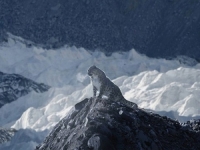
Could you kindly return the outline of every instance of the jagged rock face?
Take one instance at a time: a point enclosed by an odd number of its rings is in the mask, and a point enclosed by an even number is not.
[[[98,150],[124,150],[143,149],[160,150],[158,149],[169,150],[173,149],[176,150],[184,149],[191,150],[196,150],[200,149],[200,133],[189,128],[182,127],[178,122],[168,118],[164,116],[164,117],[139,109],[133,109],[129,108],[118,102],[118,103],[102,99],[97,99],[89,98],[91,99],[86,99],[79,103],[75,105],[71,111],[68,116],[67,116],[57,124],[49,135],[42,144],[36,147],[37,150],[53,150],[57,149],[61,150],[91,150],[89,149]]]
[[[194,120],[187,121],[187,122],[182,124],[182,126],[183,126],[188,129],[189,128],[198,132],[200,132],[200,119],[192,119]]]
[[[5,142],[10,141],[10,140],[14,135],[16,131],[15,129],[6,129],[0,128],[0,144],[1,144]]]
[[[40,84],[35,82],[20,75],[14,74],[6,74],[2,72],[0,72],[0,107],[1,107],[5,104],[13,101],[19,98],[20,97],[25,95],[32,91],[39,92],[44,92],[48,90],[51,87],[41,83]]]
[[[24,1],[10,0],[0,0],[0,39],[4,39],[5,33],[9,32],[13,34],[43,45],[47,47],[59,47],[65,44],[78,46],[93,50],[98,49],[102,49],[108,52],[112,52],[118,50],[126,51],[134,48],[140,52],[152,57],[171,57],[179,55],[186,55],[196,58],[200,58],[200,39],[199,35],[200,13],[200,0],[183,0],[179,1],[175,0],[122,0],[56,0],[58,1],[50,0],[28,0]]]

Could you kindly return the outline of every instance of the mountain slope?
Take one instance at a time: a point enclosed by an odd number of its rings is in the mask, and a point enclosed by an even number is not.
[[[83,47],[90,50],[101,49],[108,53],[121,50],[123,51],[127,51],[133,48],[140,52],[152,57],[163,57],[168,58],[180,55],[185,55],[199,59],[200,53],[199,33],[200,15],[200,0],[183,0],[179,1],[173,0],[147,0],[98,0],[94,1],[90,0],[57,0],[59,1],[47,0],[34,1],[32,0],[21,1],[11,0],[0,0],[0,39],[5,40],[5,33],[9,32],[13,34],[42,45],[46,47],[59,47],[66,44],[78,47]]]
[[[186,126],[181,126],[178,122],[168,118],[165,116],[163,117],[153,113],[145,111],[141,109],[132,109],[125,106],[120,103],[115,102],[102,99],[97,99],[89,98],[91,99],[86,99],[75,105],[71,111],[68,116],[67,116],[56,125],[49,135],[40,146],[39,144],[36,149],[43,150],[49,149],[50,150],[58,149],[69,150],[79,149],[86,150],[92,149],[95,150],[104,150],[108,149],[112,150],[116,150],[149,149],[157,150],[159,149],[168,150],[172,149],[176,150],[183,149],[192,150],[196,150],[200,148],[200,133],[198,130],[197,132]]]
[[[1,144],[10,140],[14,135],[16,131],[15,129],[8,129],[0,128],[0,144]]]
[[[25,95],[32,91],[39,92],[43,92],[47,91],[50,87],[46,85],[41,83],[39,84],[35,82],[20,75],[14,74],[6,74],[2,72],[0,72],[0,106],[1,108],[4,104],[9,103],[19,98],[20,97]]]

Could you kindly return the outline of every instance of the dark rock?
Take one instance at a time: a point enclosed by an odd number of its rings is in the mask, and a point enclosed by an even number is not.
[[[1,107],[5,104],[14,101],[20,97],[25,95],[31,92],[32,91],[38,92],[39,93],[47,91],[47,90],[51,87],[42,83],[37,83],[20,75],[14,74],[8,74],[1,72],[0,73],[0,107]]]
[[[0,40],[5,42],[5,33],[8,32],[49,48],[55,48],[67,44],[92,50],[99,49],[107,53],[110,53],[114,51],[127,51],[134,48],[141,53],[151,57],[163,57],[168,58],[183,55],[195,58],[199,60],[200,54],[200,38],[199,34],[200,18],[200,0],[183,0],[179,1],[175,0],[122,0],[56,0],[28,0],[24,1],[10,0],[0,0]]]
[[[194,120],[187,121],[187,122],[182,124],[183,128],[186,129],[194,130],[198,132],[200,132],[200,119],[192,119]]]
[[[91,99],[86,99],[75,105],[71,110],[69,114],[56,125],[49,135],[44,141],[41,145],[37,146],[36,150],[53,150],[57,149],[68,150],[91,150],[89,149],[98,150],[128,150],[139,149],[160,150],[158,149],[167,150],[181,150],[179,149],[188,150],[196,150],[200,149],[200,132],[190,129],[184,130],[178,122],[166,117],[163,117],[156,114],[150,113],[140,109],[133,109],[129,108],[118,102],[102,99],[98,99],[90,98]]]
[[[9,143],[4,143],[0,144],[0,150],[20,150],[24,149],[29,150],[34,149],[37,144],[45,138],[44,135],[46,135],[50,132],[47,130],[41,131],[37,131],[30,129],[19,129],[14,135],[10,140],[9,138]],[[25,144],[28,143],[30,144]],[[13,128],[12,130],[14,130]]]
[[[8,129],[0,128],[0,144],[5,143],[5,142],[10,141],[10,140],[14,135],[16,131],[15,129]]]

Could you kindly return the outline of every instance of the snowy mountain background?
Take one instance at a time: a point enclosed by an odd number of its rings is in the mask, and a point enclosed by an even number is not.
[[[183,0],[179,1],[175,0],[122,0],[56,0],[28,0],[24,1],[10,0],[0,0],[0,41],[4,41],[7,40],[6,33],[8,32],[48,48],[58,48],[67,44],[71,46],[82,47],[92,50],[99,49],[107,53],[118,51],[128,51],[134,47],[139,52],[148,56],[153,57],[171,58],[181,55],[185,55],[199,60],[200,54],[200,38],[199,34],[200,18],[200,0]]]
[[[192,119],[200,119],[200,65],[198,64],[200,55],[200,38],[199,34],[200,16],[200,0],[184,0],[180,1],[170,0],[151,0],[147,1],[143,0],[81,0],[59,0],[55,1],[45,0],[28,0],[24,1],[10,0],[0,0],[0,7],[0,123],[1,141],[0,150],[33,150],[35,146],[42,142],[51,130],[62,118],[66,116],[73,105],[82,100],[92,96],[92,88],[90,84],[90,80],[86,73],[88,68],[92,65],[96,65],[100,68],[105,71],[107,76],[120,87],[125,98],[133,102],[137,103],[139,107],[176,119],[180,122],[185,122]],[[9,77],[9,80],[4,80],[4,77]],[[11,138],[10,142],[2,143],[10,139]],[[193,126],[193,120],[190,125]],[[17,132],[13,132],[16,128]]]
[[[125,98],[133,102],[137,103],[140,108],[149,109],[162,115],[166,115],[181,122],[185,122],[195,118],[200,118],[200,103],[199,99],[200,95],[200,65],[196,63],[194,59],[187,59],[187,57],[181,57],[171,60],[150,58],[138,53],[133,49],[127,52],[114,52],[111,56],[107,56],[103,53],[99,51],[89,51],[83,48],[79,48],[66,46],[55,50],[47,50],[40,47],[32,46],[27,46],[22,38],[11,36],[6,43],[0,44],[0,71],[10,74],[19,74],[36,82],[45,84],[52,87],[46,92],[40,93],[33,91],[26,95],[11,103],[6,104],[0,108],[0,126],[4,128],[13,128],[19,130],[11,140],[12,141],[0,145],[0,149],[6,150],[11,149],[34,149],[36,145],[43,141],[50,131],[62,118],[66,116],[74,104],[84,99],[92,96],[92,87],[87,72],[88,67],[92,65],[96,65],[100,68],[105,71],[107,76],[116,84],[120,87]]]

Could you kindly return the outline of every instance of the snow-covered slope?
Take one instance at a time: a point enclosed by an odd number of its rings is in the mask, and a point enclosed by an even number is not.
[[[126,51],[134,47],[140,52],[152,57],[161,57],[165,58],[174,57],[178,55],[186,55],[195,58],[199,61],[200,53],[200,38],[199,33],[200,15],[200,0],[194,0],[139,0],[84,0],[83,1],[77,0],[34,0],[24,0],[20,1],[10,0],[0,0],[0,42],[6,39],[5,32],[11,32],[11,33],[32,41],[38,44],[42,44],[48,47],[60,47],[61,45],[68,44],[94,50],[95,48],[99,48],[107,52],[111,52],[119,50]]]
[[[108,57],[102,53],[97,51],[93,52],[88,51],[82,48],[70,47],[65,47],[55,50],[47,50],[36,47],[26,47],[26,45],[16,40],[10,39],[8,42],[0,46],[0,69],[2,72],[20,74],[37,82],[41,82],[51,86],[52,88],[48,91],[44,93],[39,93],[33,92],[11,103],[4,105],[0,110],[0,126],[11,127],[18,129],[27,129],[35,130],[38,134],[46,129],[49,130],[68,113],[69,109],[76,103],[84,98],[92,96],[92,89],[89,78],[86,73],[89,66],[96,65],[100,68],[105,71],[107,76],[111,79],[120,87],[125,98],[138,104],[139,107],[147,109],[151,109],[161,114],[164,114],[181,121],[185,121],[194,118],[200,117],[200,110],[199,106],[200,102],[199,98],[200,94],[200,65],[197,65],[190,67],[181,63],[177,60],[153,59],[139,54],[134,50],[130,50],[129,52],[115,53]],[[39,142],[33,139],[33,142]],[[21,142],[23,147],[24,142]]]

